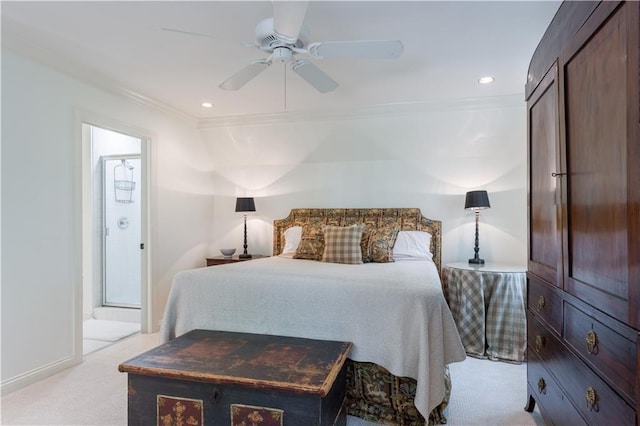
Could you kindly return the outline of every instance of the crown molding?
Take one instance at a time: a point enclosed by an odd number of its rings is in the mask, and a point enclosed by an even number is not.
[[[2,17],[2,49],[8,49],[19,55],[46,66],[64,74],[91,85],[106,92],[126,98],[146,107],[163,113],[186,123],[194,127],[198,126],[198,119],[176,108],[137,92],[103,75],[98,71],[83,66],[60,55],[53,52],[35,41],[32,35],[38,30],[30,29],[6,17]],[[38,37],[46,37],[42,35]]]
[[[490,97],[450,99],[440,99],[421,102],[398,103],[352,108],[325,110],[296,111],[273,113],[239,115],[200,119],[197,127],[201,129],[221,127],[234,127],[252,125],[266,125],[270,124],[299,122],[349,120],[382,117],[388,118],[414,115],[446,110],[471,110],[515,108],[525,108],[524,92],[515,94]]]

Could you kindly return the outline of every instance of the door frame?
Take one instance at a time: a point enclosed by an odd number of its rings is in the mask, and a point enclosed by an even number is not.
[[[80,204],[82,257],[81,264],[81,279],[76,286],[75,297],[75,321],[74,336],[76,357],[82,357],[83,335],[82,331],[83,313],[83,289],[86,282],[92,280],[93,272],[93,239],[92,226],[94,206],[92,196],[92,153],[91,126],[97,127],[132,136],[141,139],[141,148],[140,152],[142,173],[141,178],[141,239],[140,243],[145,245],[141,258],[141,333],[152,333],[154,321],[153,312],[153,289],[151,284],[153,273],[153,255],[152,246],[154,237],[152,232],[154,220],[151,207],[154,199],[154,171],[153,167],[155,151],[153,147],[154,136],[152,132],[90,111],[75,109],[76,125],[79,132],[79,149],[81,169],[81,179],[78,183],[81,200]]]

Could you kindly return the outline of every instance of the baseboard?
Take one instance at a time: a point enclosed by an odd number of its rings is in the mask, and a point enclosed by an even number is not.
[[[70,357],[66,357],[60,360],[56,361],[6,380],[0,383],[0,396],[4,396],[58,373],[82,362],[82,356],[78,359],[72,356]]]

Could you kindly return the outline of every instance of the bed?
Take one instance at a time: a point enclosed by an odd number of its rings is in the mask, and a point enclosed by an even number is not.
[[[353,346],[348,365],[347,414],[371,421],[390,424],[430,424],[447,422],[442,413],[451,388],[447,365],[465,359],[465,352],[443,294],[440,278],[441,260],[441,222],[425,218],[418,209],[293,209],[287,218],[274,221],[273,257],[180,272],[174,278],[163,318],[160,335],[163,343],[195,328],[280,335],[352,342]],[[341,235],[346,232],[361,245],[346,256],[363,255],[351,264],[340,263],[344,255],[339,249],[333,262],[327,253],[334,243],[333,232]],[[408,258],[395,249],[407,246],[407,237],[415,234],[422,238],[421,243],[429,247],[412,258],[410,243]],[[290,234],[294,229],[300,232],[292,252]]]

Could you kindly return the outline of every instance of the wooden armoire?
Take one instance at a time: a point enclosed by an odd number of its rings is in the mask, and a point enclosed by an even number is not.
[[[568,1],[562,4],[539,44],[530,63],[526,89],[528,120],[528,337],[528,400],[526,408],[530,412],[537,402],[546,424],[638,425],[640,377],[640,89],[640,2],[603,1],[597,2]]]

